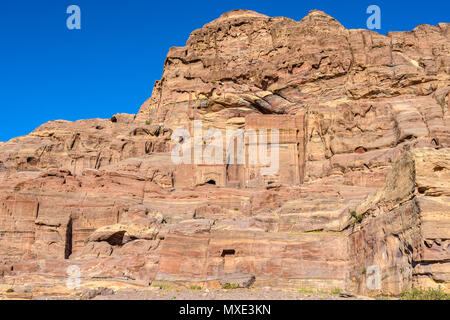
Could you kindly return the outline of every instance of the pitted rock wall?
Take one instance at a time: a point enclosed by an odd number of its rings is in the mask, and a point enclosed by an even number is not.
[[[37,291],[52,287],[58,290],[65,287],[68,266],[79,266],[84,286],[95,286],[96,282],[148,285],[156,281],[195,282],[205,286],[217,286],[226,279],[238,276],[256,276],[255,285],[336,288],[371,294],[395,294],[412,287],[448,287],[448,180],[450,137],[450,23],[419,26],[409,32],[393,32],[383,35],[367,30],[348,30],[327,14],[315,9],[300,21],[279,17],[270,17],[246,10],[230,11],[192,33],[184,47],[170,49],[165,62],[162,78],[155,83],[152,95],[141,107],[136,115],[117,114],[108,119],[92,119],[73,122],[56,120],[42,125],[29,134],[0,144],[0,282],[4,284],[28,284]],[[278,126],[289,151],[280,156],[280,179],[245,185],[246,168],[220,166],[199,169],[174,165],[170,154],[175,144],[170,137],[177,128],[191,129],[194,120],[201,120],[204,128],[231,129],[259,128],[267,120],[266,127]],[[368,290],[364,270],[376,264],[384,276],[379,290]],[[274,118],[302,119],[298,125],[275,123]]]

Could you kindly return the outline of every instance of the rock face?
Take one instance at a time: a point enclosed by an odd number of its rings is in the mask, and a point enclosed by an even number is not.
[[[450,254],[449,242],[450,222],[450,170],[450,154],[447,149],[436,150],[427,148],[413,150],[406,153],[397,161],[387,178],[385,187],[361,203],[356,210],[356,214],[362,217],[362,222],[354,226],[350,235],[350,251],[355,265],[350,275],[357,279],[358,291],[366,291],[360,280],[368,276],[360,272],[368,263],[380,267],[384,272],[384,276],[381,280],[381,287],[388,292],[399,292],[411,283],[416,287],[427,287],[437,283],[448,284],[450,280],[450,266],[449,262]]]
[[[0,144],[0,284],[28,284],[38,291],[45,287],[63,291],[72,266],[78,268],[82,286],[108,286],[145,285],[169,281],[180,284],[199,283],[203,286],[215,287],[235,281],[240,285],[333,288],[364,294],[397,294],[413,287],[450,286],[450,24],[421,25],[410,32],[392,32],[386,36],[367,30],[348,30],[323,12],[314,10],[299,22],[286,18],[273,18],[250,11],[238,10],[226,13],[192,33],[185,47],[169,49],[162,78],[155,83],[152,95],[141,107],[137,115],[118,114],[109,119],[95,119],[72,122],[59,120],[46,123],[27,135]],[[253,139],[245,140],[244,162],[225,163],[227,145],[226,130],[257,132],[275,130],[279,132],[279,169],[270,175],[259,174],[268,166],[251,163],[249,155]],[[177,128],[195,136],[195,123],[202,122],[201,137],[207,137],[209,129],[214,128],[223,146],[221,162],[175,164],[170,152],[182,142],[173,138]],[[208,152],[212,139],[200,140],[201,153]]]

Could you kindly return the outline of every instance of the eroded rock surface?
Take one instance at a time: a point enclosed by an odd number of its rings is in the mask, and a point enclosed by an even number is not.
[[[171,48],[167,56],[161,81],[156,81],[152,95],[141,107],[137,115],[117,114],[110,119],[95,119],[72,122],[59,120],[48,122],[27,135],[0,144],[0,281],[3,291],[15,284],[29,285],[35,292],[67,292],[68,267],[78,267],[82,287],[146,286],[150,284],[170,282],[187,286],[192,283],[206,287],[219,287],[234,275],[255,280],[253,286],[336,288],[363,294],[396,294],[413,287],[450,286],[450,24],[421,25],[409,32],[392,32],[385,36],[368,30],[347,30],[337,20],[315,9],[300,21],[279,17],[273,18],[250,11],[239,10],[226,13],[192,33],[185,47]],[[225,129],[280,129],[280,165],[277,174],[262,176],[258,174],[260,167],[244,165],[176,165],[169,154],[177,142],[170,139],[177,128],[184,128],[192,134],[194,121],[202,121],[203,129],[216,128],[225,134]],[[381,279],[379,289],[367,284],[374,266],[380,269]]]

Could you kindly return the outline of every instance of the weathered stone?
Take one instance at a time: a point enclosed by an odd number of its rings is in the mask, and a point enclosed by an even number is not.
[[[383,35],[367,30],[347,30],[337,20],[315,9],[300,21],[279,17],[273,18],[247,10],[236,10],[224,14],[191,34],[185,46],[171,48],[167,55],[161,80],[155,82],[152,95],[141,107],[136,115],[117,114],[109,118],[74,121],[55,120],[42,125],[29,134],[0,144],[0,283],[30,284],[34,288],[41,288],[40,283],[52,284],[54,290],[69,294],[66,284],[68,266],[79,266],[83,283],[93,288],[105,287],[104,283],[122,286],[147,285],[153,281],[207,282],[211,287],[238,275],[255,275],[253,286],[310,287],[330,290],[340,288],[352,293],[395,294],[413,287],[449,286],[450,222],[450,57],[449,24],[421,25],[409,32],[393,32]],[[260,170],[266,166],[248,162],[250,140],[245,141],[245,162],[240,164],[175,164],[170,155],[176,143],[170,138],[175,129],[184,128],[192,135],[194,120],[202,120],[203,132],[210,128],[218,129],[226,140],[225,130],[279,130],[279,171],[265,177]],[[380,289],[371,289],[366,285],[374,266],[382,273]],[[237,283],[243,287],[249,278],[244,276]]]
[[[234,287],[243,288],[249,288],[255,281],[255,276],[253,275],[239,274],[228,274],[223,278],[219,280],[220,284],[223,286],[230,285]]]

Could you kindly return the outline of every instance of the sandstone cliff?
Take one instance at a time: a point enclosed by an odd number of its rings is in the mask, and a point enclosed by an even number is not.
[[[192,33],[184,48],[171,48],[166,58],[162,78],[155,83],[152,95],[141,107],[137,115],[118,114],[109,119],[95,119],[72,122],[59,120],[46,123],[28,135],[0,144],[0,281],[5,288],[13,284],[30,284],[32,290],[64,290],[68,266],[79,266],[83,286],[95,286],[99,281],[111,286],[142,285],[167,281],[183,284],[196,283],[213,287],[236,277],[255,276],[254,286],[337,288],[368,294],[396,294],[413,287],[450,286],[450,24],[421,25],[409,32],[391,32],[385,36],[368,30],[348,30],[327,14],[313,9],[301,22],[279,17],[274,18],[249,11],[237,10],[226,13]],[[268,178],[257,175],[254,167],[175,165],[169,156],[174,144],[170,137],[176,128],[191,129],[194,120],[202,121],[204,128],[228,129],[279,128],[282,136],[279,172]],[[379,267],[381,285],[375,289],[367,285],[367,267]]]

